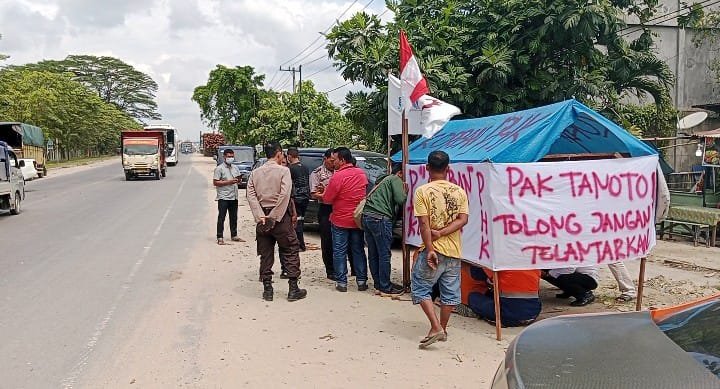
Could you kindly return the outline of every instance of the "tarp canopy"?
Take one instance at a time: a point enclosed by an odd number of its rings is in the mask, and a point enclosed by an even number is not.
[[[550,154],[624,153],[634,157],[656,155],[657,151],[641,141],[613,122],[576,100],[567,101],[522,111],[474,119],[450,121],[436,135],[429,139],[423,138],[413,143],[409,149],[409,164],[425,164],[429,153],[436,150],[442,150],[448,153],[453,163],[491,162],[502,163],[518,163],[535,162]],[[394,162],[402,161],[402,153],[397,153],[392,158]]]
[[[0,126],[4,129],[10,128],[22,136],[22,144],[37,146],[41,147],[45,147],[44,139],[44,135],[42,131],[39,127],[28,124],[15,122],[0,122]]]

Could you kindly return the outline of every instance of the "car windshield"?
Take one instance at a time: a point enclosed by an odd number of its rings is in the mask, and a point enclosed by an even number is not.
[[[716,300],[685,310],[659,322],[658,327],[674,342],[720,379],[720,300]]]
[[[156,145],[140,144],[133,144],[129,145],[125,145],[123,149],[123,153],[129,155],[151,155],[157,153],[158,148]]]
[[[377,178],[387,173],[387,162],[385,158],[379,157],[367,157],[357,156],[357,166],[363,169],[367,173],[370,183],[374,183]]]
[[[254,153],[252,149],[236,149],[230,148],[234,153],[234,163],[250,162],[254,162]],[[224,160],[224,151],[228,148],[218,149],[218,157],[220,161]]]

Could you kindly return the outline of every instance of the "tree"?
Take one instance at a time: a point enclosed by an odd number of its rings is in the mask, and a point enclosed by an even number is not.
[[[280,141],[286,144],[303,145],[316,145],[326,147],[342,145],[373,150],[377,149],[382,143],[382,138],[378,136],[376,132],[367,132],[357,126],[329,101],[326,95],[317,91],[311,81],[303,81],[301,91],[297,93],[281,92],[269,92],[265,93],[256,116],[250,121],[253,126],[252,134],[254,142],[261,143],[273,140]],[[297,125],[300,120],[300,106],[302,102],[302,120],[303,130],[302,139],[298,136]]]
[[[669,69],[652,51],[648,31],[634,41],[626,42],[626,26],[620,17],[622,13],[638,15],[643,23],[655,16],[657,1],[600,0],[589,3],[578,0],[482,0],[398,0],[388,2],[388,6],[395,14],[395,21],[383,25],[376,16],[359,13],[334,27],[328,35],[328,52],[345,79],[360,82],[379,91],[377,97],[385,97],[387,71],[398,73],[398,32],[401,28],[406,30],[433,95],[460,107],[464,112],[473,116],[484,116],[543,105],[574,97],[587,103],[604,109],[616,107],[626,95],[633,94],[653,99],[656,104],[669,105],[668,89],[674,77]],[[383,113],[376,98],[373,106],[378,118],[373,122],[381,122]],[[347,110],[352,111],[354,102],[365,104],[349,95]]]
[[[60,151],[67,157],[70,150],[92,150],[102,153],[107,153],[115,149],[119,143],[120,131],[139,128],[138,123],[115,106],[104,101],[90,91],[83,85],[73,80],[70,75],[22,69],[0,71],[0,121],[17,121],[36,125],[42,128],[46,136],[57,141]]]
[[[210,73],[206,84],[195,88],[192,98],[200,107],[202,119],[211,127],[221,132],[229,143],[249,143],[253,140],[252,127],[249,121],[256,115],[259,102],[264,96],[261,90],[265,76],[256,74],[254,67],[246,66],[229,68],[218,64]]]
[[[13,68],[47,71],[58,73],[69,73],[73,75],[73,79],[83,84],[107,103],[111,103],[129,115],[143,122],[161,119],[155,99],[158,88],[157,83],[149,76],[119,59],[113,57],[84,55],[71,55],[60,61],[52,60],[42,61],[38,63],[25,65]]]

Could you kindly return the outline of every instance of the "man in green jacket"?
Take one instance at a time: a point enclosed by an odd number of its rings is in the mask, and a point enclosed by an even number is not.
[[[363,210],[362,223],[368,248],[368,259],[376,293],[381,294],[397,295],[403,292],[402,286],[392,283],[390,279],[391,267],[391,247],[393,240],[393,226],[398,211],[405,203],[407,196],[402,179],[402,168],[398,165],[393,167],[392,174],[386,176],[379,179],[377,185],[368,196]]]

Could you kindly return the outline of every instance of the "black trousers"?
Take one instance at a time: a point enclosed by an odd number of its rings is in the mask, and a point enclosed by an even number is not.
[[[321,243],[322,258],[326,269],[326,276],[334,276],[335,274],[333,262],[333,243],[330,218],[330,214],[332,213],[332,205],[320,204],[318,214],[318,220]],[[350,251],[348,249],[348,259],[351,271],[351,276],[355,276],[355,268]]]
[[[588,275],[576,272],[574,273],[561,275],[556,278],[549,275],[546,275],[543,279],[562,290],[564,292],[576,298],[580,298],[588,292],[595,290],[598,286],[597,281]]]
[[[297,223],[295,229],[301,251],[305,251],[306,247],[304,237],[304,220],[306,212],[308,205],[308,200],[302,201],[295,201],[295,206],[297,218]]]
[[[223,199],[217,201],[218,205],[217,232],[217,238],[219,239],[223,238],[224,230],[224,226],[226,215],[229,212],[229,221],[230,225],[231,237],[237,236],[237,228],[238,206],[238,200],[221,200]]]

